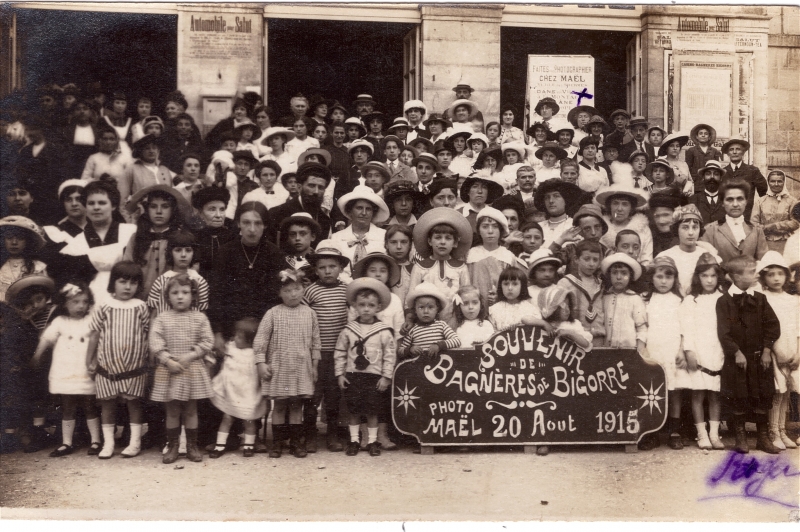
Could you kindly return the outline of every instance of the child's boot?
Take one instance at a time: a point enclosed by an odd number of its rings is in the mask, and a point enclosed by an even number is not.
[[[335,417],[332,422],[330,415],[328,419],[326,437],[326,443],[327,449],[331,452],[339,452],[343,451],[343,446],[339,439],[338,434],[338,429],[337,422]]]
[[[736,443],[735,444],[734,451],[741,454],[745,454],[749,453],[749,448],[747,440],[747,436],[745,426],[745,414],[734,414],[734,422]]]
[[[201,453],[197,445],[198,429],[185,429],[186,435],[186,456],[189,461],[194,462],[201,462],[203,458]],[[180,445],[179,450],[180,452]]]
[[[376,427],[374,428],[368,428],[368,449],[370,457],[375,457],[380,456],[381,452],[381,444],[377,441],[378,435],[378,428]]]
[[[724,450],[725,446],[720,437],[719,434],[720,421],[716,421],[710,420],[709,423],[710,430],[709,431],[709,437],[711,445],[714,450]]]
[[[389,439],[388,434],[388,423],[379,423],[378,426],[377,442],[380,443],[382,450],[393,451],[397,450],[397,445]]]
[[[669,447],[674,450],[678,450],[683,449],[683,445],[680,433],[680,418],[669,417]]]
[[[306,441],[304,435],[304,428],[302,424],[291,424],[290,426],[292,454],[298,458],[305,458],[307,455]]]
[[[103,445],[102,449],[98,455],[98,458],[103,459],[109,459],[113,456],[115,443],[115,434],[116,426],[113,424],[102,424],[103,441]]]
[[[787,449],[793,449],[797,448],[797,444],[787,435],[786,428],[786,418],[788,409],[789,397],[788,393],[783,394],[783,399],[780,406],[778,422],[778,428],[781,441]]]
[[[347,445],[346,454],[348,456],[356,456],[360,450],[359,437],[359,425],[349,425],[350,440]]]
[[[768,423],[768,418],[767,414],[756,414],[757,433],[758,435],[757,440],[756,449],[769,454],[780,454],[780,449],[773,444],[769,434]]]
[[[285,432],[283,428],[285,426],[282,424],[273,424],[272,427],[273,441],[272,446],[269,452],[268,456],[271,458],[280,458],[282,454],[282,442],[285,438]]]
[[[174,428],[167,428],[165,432],[167,437],[167,448],[166,453],[163,454],[162,459],[162,464],[172,464],[178,459],[179,453],[179,442],[180,430],[179,426]]]
[[[130,444],[122,451],[121,456],[124,458],[129,458],[137,456],[141,451],[141,446],[142,424],[138,424],[130,423]]]
[[[698,447],[704,450],[708,450],[712,449],[712,445],[707,432],[705,422],[695,424],[697,431],[697,439]]]

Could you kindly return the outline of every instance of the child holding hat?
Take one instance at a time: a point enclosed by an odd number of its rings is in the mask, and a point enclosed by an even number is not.
[[[8,216],[0,220],[0,230],[3,238],[0,244],[3,262],[0,268],[0,302],[6,302],[6,292],[13,283],[26,276],[33,275],[47,275],[47,265],[33,257],[44,247],[46,241],[44,231],[31,220],[22,216]]]

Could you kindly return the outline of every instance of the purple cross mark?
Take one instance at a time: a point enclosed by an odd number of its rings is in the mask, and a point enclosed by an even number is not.
[[[581,92],[571,91],[571,93],[577,95],[578,97],[577,106],[580,106],[583,98],[589,99],[593,99],[593,95],[587,92],[587,88],[583,88]]]

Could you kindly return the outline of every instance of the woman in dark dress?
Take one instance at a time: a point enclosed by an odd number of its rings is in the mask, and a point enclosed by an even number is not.
[[[219,255],[221,247],[235,239],[236,233],[225,226],[225,210],[231,194],[227,189],[219,187],[207,187],[196,192],[192,198],[192,204],[203,223],[203,227],[195,231],[195,235],[197,246],[195,259],[199,266],[199,273],[210,283],[215,257]]]

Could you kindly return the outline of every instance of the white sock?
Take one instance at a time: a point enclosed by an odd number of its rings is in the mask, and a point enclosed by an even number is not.
[[[114,434],[117,427],[113,424],[103,424],[102,426],[103,438],[104,440],[102,449],[98,456],[101,458],[109,458],[113,456],[115,441]]]
[[[220,446],[224,447],[226,445],[229,434],[228,432],[224,432],[218,431],[217,433],[216,446]]]
[[[92,419],[86,419],[88,429],[90,433],[91,443],[101,443],[100,426],[100,418],[94,418]]]
[[[141,446],[142,424],[138,424],[130,423],[130,444],[120,453],[125,456],[136,456],[141,450]]]
[[[62,420],[62,443],[68,446],[72,446],[73,440],[73,436],[76,423],[74,419],[72,420]]]
[[[357,425],[349,425],[350,439],[351,442],[358,442],[359,440],[359,431],[360,427],[357,423]]]
[[[179,438],[179,454],[185,454],[186,452],[187,440],[185,431],[185,427],[181,424],[181,432]]]
[[[373,428],[372,427],[368,427],[368,443],[373,443],[377,441],[377,437],[378,429],[377,427]]]
[[[716,440],[720,439],[719,434],[720,421],[716,421],[710,420],[709,425],[710,428],[709,433],[710,438]]]
[[[244,437],[244,445],[254,445],[256,437],[255,433],[251,435],[249,434],[245,434]]]

